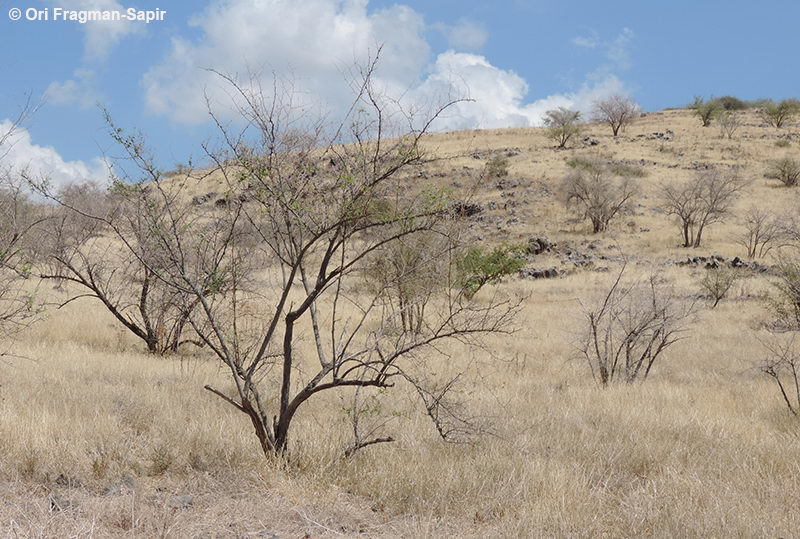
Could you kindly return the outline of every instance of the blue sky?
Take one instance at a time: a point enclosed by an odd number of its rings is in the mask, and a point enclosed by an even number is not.
[[[204,67],[238,75],[252,70],[292,75],[325,110],[333,113],[346,102],[340,72],[382,42],[385,46],[380,77],[385,86],[423,103],[451,86],[475,99],[438,127],[442,129],[536,125],[545,109],[563,105],[588,111],[592,100],[609,93],[628,92],[648,111],[688,103],[694,95],[735,95],[748,99],[764,97],[783,98],[800,94],[800,68],[796,28],[800,15],[800,2],[785,0],[750,2],[731,0],[614,1],[510,0],[490,3],[468,0],[409,0],[401,3],[384,0],[223,0],[188,2],[139,0],[0,0],[0,39],[3,73],[0,88],[0,123],[13,116],[26,93],[46,96],[46,103],[18,135],[10,160],[52,170],[57,182],[89,177],[99,178],[104,173],[99,157],[116,152],[107,137],[96,102],[108,108],[119,124],[146,132],[164,168],[200,154],[199,143],[213,135],[205,109],[204,92],[221,112],[230,107],[224,87]],[[50,18],[57,9],[163,9],[163,22],[90,22],[9,20],[11,8],[48,10]]]

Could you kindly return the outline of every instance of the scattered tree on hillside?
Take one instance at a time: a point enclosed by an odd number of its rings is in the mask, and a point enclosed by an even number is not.
[[[638,104],[630,98],[622,95],[613,95],[613,96],[595,101],[593,105],[593,116],[595,121],[606,123],[611,128],[614,138],[622,130],[635,121],[640,114],[641,110]]]
[[[448,404],[453,383],[429,386],[430,360],[447,340],[479,345],[485,334],[510,332],[519,301],[476,292],[492,279],[455,271],[463,257],[463,219],[449,210],[451,203],[440,189],[417,189],[406,174],[425,160],[420,143],[431,124],[448,104],[423,119],[403,113],[396,101],[386,99],[373,82],[374,61],[358,75],[355,100],[348,116],[337,126],[315,121],[294,105],[296,96],[277,82],[268,96],[260,87],[227,77],[243,127],[230,130],[219,120],[225,150],[207,152],[228,191],[229,205],[217,213],[194,210],[170,195],[170,184],[153,175],[147,188],[159,202],[158,210],[141,212],[151,239],[145,252],[130,249],[168,288],[189,296],[198,306],[189,313],[188,324],[230,373],[230,388],[205,387],[248,417],[265,454],[286,453],[296,414],[323,392],[359,388],[371,390],[405,387],[424,398],[423,406],[443,437],[464,434],[464,422],[452,430],[446,423],[462,421]],[[451,276],[412,320],[413,331],[398,331],[403,311],[387,306],[385,296],[394,279],[366,286],[365,275],[399,243],[411,248],[416,238],[437,235],[443,240],[427,243],[426,260],[436,260]],[[152,166],[142,144],[117,132],[116,140],[144,171]],[[134,245],[129,229],[112,227],[113,234],[127,245]],[[398,273],[404,279],[415,273],[418,264],[402,262]],[[137,197],[139,189],[129,189],[122,194]],[[402,131],[393,121],[408,120]]]
[[[638,192],[636,184],[632,181],[630,172],[627,167],[615,167],[596,161],[577,159],[568,163],[572,169],[564,178],[561,185],[562,195],[567,206],[578,210],[583,218],[591,221],[593,233],[605,231],[612,219],[627,209]]]
[[[771,179],[776,179],[783,183],[785,187],[793,187],[800,183],[800,160],[795,159],[787,156],[773,161],[769,163],[765,176]]]
[[[708,295],[713,302],[711,306],[712,309],[716,308],[720,301],[725,298],[732,287],[742,276],[741,270],[736,269],[718,268],[716,269],[707,269],[699,283],[701,287]]]
[[[683,238],[683,247],[699,247],[706,227],[724,220],[745,184],[735,170],[725,171],[716,168],[698,172],[694,178],[676,186],[670,185],[663,189],[664,202],[663,207],[667,214],[678,218]]]
[[[30,275],[32,252],[37,244],[39,231],[47,218],[46,212],[32,203],[21,171],[5,159],[8,155],[15,142],[15,134],[36,111],[39,105],[35,103],[28,97],[23,105],[4,130],[0,130],[0,344],[17,330],[32,320],[38,311],[32,289],[24,290],[25,282]],[[5,352],[0,349],[0,355]]]
[[[185,338],[190,313],[198,306],[197,298],[185,291],[168,286],[161,275],[165,262],[154,257],[158,237],[153,231],[167,223],[157,215],[170,212],[172,220],[171,226],[189,227],[189,220],[200,218],[186,209],[191,205],[177,188],[165,188],[157,192],[143,183],[126,184],[118,179],[109,190],[90,183],[69,185],[53,193],[46,183],[39,183],[37,190],[58,203],[46,228],[42,256],[41,278],[73,284],[65,289],[69,297],[58,305],[62,307],[78,299],[88,297],[98,299],[121,325],[143,342],[151,353],[164,354],[177,352],[182,344],[202,345],[201,340]],[[146,180],[161,180],[161,174],[156,168],[148,168]],[[219,294],[227,290],[222,283],[215,283]],[[195,253],[183,253],[184,257],[191,258]]]
[[[762,119],[771,126],[777,128],[781,128],[793,118],[800,110],[800,102],[796,99],[786,99],[776,103],[772,101],[767,101],[760,110],[760,114]]]
[[[706,101],[701,96],[696,96],[693,103],[690,107],[702,122],[703,127],[707,127],[711,125],[712,120],[721,112],[721,105],[717,100],[713,99]]]
[[[727,110],[721,110],[717,115],[717,121],[720,130],[720,134],[723,138],[732,139],[742,124],[740,113]]]
[[[746,256],[750,259],[766,256],[773,248],[781,246],[788,240],[787,231],[784,223],[771,212],[754,205],[749,208],[742,217],[743,232],[737,238],[738,243],[746,248]]]
[[[774,284],[776,290],[770,301],[774,315],[776,315],[779,327],[796,331],[800,331],[800,260],[786,255],[780,257],[776,266],[777,278]]]
[[[771,342],[764,343],[767,355],[760,365],[761,371],[774,381],[788,410],[795,416],[800,415],[800,346],[797,341],[797,333],[793,332],[787,335],[773,335]]]
[[[584,326],[577,345],[578,353],[587,363],[594,379],[604,387],[616,381],[632,382],[646,379],[655,364],[666,350],[676,342],[687,329],[688,321],[694,310],[693,304],[683,304],[677,300],[673,290],[661,277],[654,274],[642,279],[626,280],[624,266],[608,291],[601,299],[591,306],[584,306]]]
[[[562,107],[557,108],[559,109],[549,110],[545,113],[544,122],[546,129],[547,136],[558,143],[558,148],[563,149],[570,139],[579,135],[582,127],[580,123],[580,112]]]

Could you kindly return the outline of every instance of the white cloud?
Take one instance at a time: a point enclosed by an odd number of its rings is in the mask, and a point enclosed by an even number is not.
[[[516,127],[539,125],[545,112],[561,106],[581,111],[585,115],[589,114],[595,99],[616,93],[625,93],[624,85],[617,77],[610,76],[592,85],[586,84],[575,93],[553,95],[527,103],[525,99],[529,88],[525,80],[512,71],[500,69],[494,66],[483,56],[449,51],[439,55],[432,73],[415,92],[421,96],[430,95],[447,88],[460,87],[472,101],[458,103],[436,127],[444,129]]]
[[[152,112],[168,115],[181,123],[201,123],[207,118],[204,90],[217,102],[224,102],[225,95],[219,77],[202,69],[213,68],[228,74],[242,76],[251,71],[291,75],[310,96],[322,98],[332,109],[342,105],[349,93],[342,90],[342,71],[365,58],[383,43],[380,78],[386,85],[404,89],[421,74],[429,54],[428,43],[423,39],[424,22],[416,12],[402,5],[369,14],[366,0],[307,0],[301,3],[282,0],[244,0],[232,2],[217,1],[189,22],[202,30],[204,38],[197,42],[178,37],[173,39],[171,52],[165,60],[145,74],[143,82],[147,107]]]
[[[116,45],[125,37],[134,34],[143,32],[145,28],[144,24],[123,19],[118,21],[88,21],[80,26],[85,33],[84,50],[84,55],[87,60],[105,60]],[[125,7],[116,0],[50,0],[51,5],[70,10],[90,10],[113,11],[124,11]]]
[[[11,136],[7,138],[0,146],[0,154],[3,168],[20,169],[26,169],[36,177],[48,177],[54,185],[60,185],[87,180],[92,180],[102,182],[108,177],[106,164],[101,158],[95,158],[90,164],[82,161],[65,161],[62,157],[54,148],[47,146],[41,146],[34,143],[30,134],[26,129],[17,127]],[[0,133],[8,133],[14,126],[10,120],[0,121]]]
[[[432,27],[443,33],[447,39],[450,47],[457,50],[468,51],[476,51],[482,48],[488,39],[488,32],[482,24],[465,19],[460,19],[455,25],[437,24]]]
[[[78,104],[79,108],[86,109],[92,107],[101,99],[95,87],[96,83],[96,75],[94,71],[87,69],[76,69],[73,74],[73,78],[62,82],[53,81],[45,91],[45,99],[49,102],[57,104]]]
[[[207,121],[206,94],[217,108],[231,100],[218,77],[202,68],[212,68],[240,78],[254,71],[266,74],[259,82],[269,89],[273,72],[294,78],[299,88],[303,88],[305,104],[321,103],[324,110],[339,111],[352,95],[342,83],[342,71],[363,60],[382,42],[384,48],[375,81],[391,95],[401,95],[404,105],[423,106],[443,96],[467,95],[476,102],[460,103],[438,122],[437,129],[474,128],[533,125],[540,123],[543,112],[555,106],[570,106],[588,112],[591,100],[607,92],[625,91],[622,83],[609,71],[601,77],[596,75],[578,92],[526,102],[529,84],[515,72],[494,66],[486,57],[462,51],[482,44],[486,36],[482,27],[463,21],[450,29],[454,47],[429,63],[430,48],[424,37],[426,26],[421,16],[409,7],[398,5],[379,11],[368,11],[368,0],[307,0],[301,3],[284,0],[216,0],[203,12],[191,19],[190,24],[199,29],[200,39],[174,38],[169,54],[142,78],[148,110],[182,123],[197,124]]]

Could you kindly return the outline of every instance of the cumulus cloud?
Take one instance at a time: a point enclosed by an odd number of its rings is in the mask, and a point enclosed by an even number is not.
[[[93,70],[85,69],[76,69],[73,74],[73,78],[62,82],[55,81],[49,85],[45,92],[45,98],[48,102],[58,104],[77,104],[80,108],[85,109],[92,107],[101,99],[96,89],[96,75]]]
[[[47,176],[54,185],[61,185],[88,180],[103,182],[108,176],[106,163],[101,159],[96,157],[90,164],[82,161],[65,161],[62,157],[54,148],[35,144],[29,132],[25,128],[16,127],[11,135],[4,140],[0,145],[1,166],[5,169],[26,169],[33,175],[38,177]],[[5,120],[0,123],[0,133],[7,133],[15,127],[10,120]]]
[[[273,72],[295,79],[307,103],[318,102],[324,110],[340,111],[351,95],[342,82],[342,71],[368,57],[380,43],[383,47],[380,65],[374,79],[387,93],[402,96],[401,102],[407,106],[430,103],[443,96],[469,97],[475,101],[458,104],[436,124],[437,129],[482,128],[539,124],[544,111],[555,106],[567,106],[587,111],[592,100],[606,92],[625,91],[622,82],[610,73],[594,78],[577,92],[528,101],[529,84],[515,72],[495,66],[486,57],[466,51],[484,44],[487,33],[478,25],[463,20],[448,30],[452,48],[431,61],[430,48],[424,36],[427,27],[419,14],[407,6],[397,5],[378,11],[368,11],[368,0],[308,0],[298,3],[287,0],[215,0],[208,8],[190,20],[190,25],[198,29],[200,39],[173,38],[171,49],[165,58],[146,73],[142,79],[147,109],[181,123],[196,124],[206,122],[206,95],[217,108],[231,101],[219,77],[203,68],[211,68],[240,78],[254,72],[263,73],[262,83],[268,86]]]
[[[197,41],[175,37],[168,57],[143,77],[147,108],[152,112],[168,115],[181,123],[200,123],[206,120],[205,91],[216,102],[224,101],[225,94],[218,76],[202,69],[213,68],[227,74],[242,76],[254,71],[270,75],[274,72],[295,78],[308,95],[321,98],[332,108],[342,105],[348,94],[341,90],[344,70],[365,58],[383,44],[380,79],[388,86],[404,87],[413,84],[423,69],[429,54],[428,44],[423,37],[424,23],[421,17],[408,7],[396,6],[368,14],[366,0],[307,0],[301,3],[282,0],[215,1],[204,12],[190,20],[190,25],[201,29],[204,38]]]
[[[468,51],[476,51],[481,49],[489,38],[488,33],[483,25],[466,19],[461,19],[453,25],[444,24],[442,23],[433,25],[433,27],[441,32],[446,38],[450,47],[457,50]]]
[[[145,25],[123,19],[118,21],[88,21],[80,26],[83,30],[85,35],[84,42],[84,54],[87,60],[104,60],[108,57],[115,46],[127,36],[145,31]],[[116,0],[50,0],[50,4],[69,10],[90,10],[113,11],[124,11],[125,7]]]
[[[596,99],[616,93],[625,93],[625,86],[616,76],[609,76],[595,84],[585,84],[576,92],[549,96],[530,102],[524,102],[529,90],[527,82],[513,71],[500,69],[494,66],[483,56],[449,51],[438,56],[432,73],[416,91],[420,97],[460,86],[462,94],[471,100],[458,103],[437,126],[441,129],[450,129],[516,127],[539,125],[545,112],[558,107],[572,108],[588,115]]]

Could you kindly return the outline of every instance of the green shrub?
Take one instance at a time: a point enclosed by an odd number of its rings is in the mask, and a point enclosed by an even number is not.
[[[701,120],[703,127],[707,127],[710,126],[712,121],[722,109],[721,105],[718,101],[713,99],[706,101],[701,96],[696,96],[693,103],[690,107]]]
[[[781,128],[793,118],[800,110],[800,102],[796,99],[786,99],[776,103],[770,100],[761,108],[760,113],[763,120],[770,125],[776,128]]]
[[[745,110],[749,108],[750,104],[746,101],[740,99],[734,96],[726,95],[727,96],[722,96],[713,100],[717,103],[720,108],[727,111],[736,111]]]
[[[480,247],[468,249],[456,266],[460,277],[461,286],[468,298],[473,295],[485,285],[495,283],[503,277],[517,272],[525,265],[525,261],[521,256],[525,249],[517,246],[500,246],[488,251]]]

